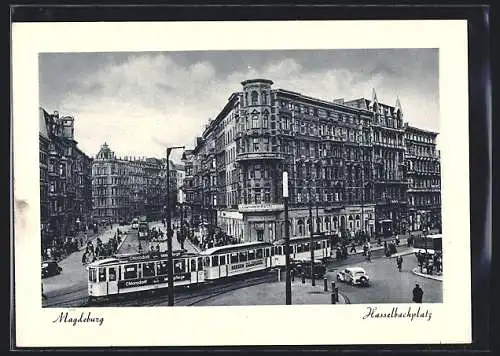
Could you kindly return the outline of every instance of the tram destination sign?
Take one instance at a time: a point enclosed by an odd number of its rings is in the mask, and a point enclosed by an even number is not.
[[[265,262],[261,259],[260,260],[250,261],[252,262],[240,263],[231,265],[231,270],[239,269],[244,268],[250,268],[256,266],[261,265]]]
[[[265,204],[242,204],[238,205],[238,211],[241,212],[266,212],[279,211],[283,211],[284,209],[284,205],[282,204],[269,204],[263,203]]]
[[[168,276],[155,276],[157,277],[142,278],[138,279],[122,280],[118,281],[118,288],[123,289],[129,288],[140,287],[149,285],[162,284],[168,284]],[[173,276],[174,282],[190,280],[191,276],[190,273],[184,273],[182,274],[176,274]]]

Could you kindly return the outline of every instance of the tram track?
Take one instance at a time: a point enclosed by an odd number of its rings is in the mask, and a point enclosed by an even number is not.
[[[239,289],[264,283],[268,283],[276,280],[276,274],[272,272],[265,272],[257,275],[244,278],[225,280],[219,280],[212,282],[206,282],[195,288],[189,288],[177,289],[175,296],[174,305],[179,306],[192,306],[214,297]],[[115,297],[89,303],[86,294],[85,297],[78,296],[78,297],[61,300],[54,303],[46,303],[43,307],[137,307],[160,306],[168,304],[167,288],[160,289],[130,294],[124,294]]]

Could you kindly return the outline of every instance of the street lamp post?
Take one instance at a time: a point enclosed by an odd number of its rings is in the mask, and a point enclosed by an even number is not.
[[[311,265],[311,269],[310,274],[312,286],[315,286],[314,271],[314,247],[313,229],[314,231],[313,225],[312,206],[312,202],[311,189],[309,186],[309,218],[310,224],[309,222],[310,238],[310,249]]]
[[[366,233],[365,229],[364,212],[364,198],[365,194],[364,175],[364,165],[362,165],[361,171],[362,185],[361,183],[362,188],[361,195],[361,216],[362,234],[363,234],[362,239],[365,239],[365,235]]]
[[[184,221],[183,223],[184,217],[184,198],[182,189],[179,190],[178,199],[180,211],[180,236],[181,246],[183,249],[184,245],[184,241],[186,237],[184,231]]]
[[[319,234],[320,234],[320,227],[319,210],[318,203],[316,203],[316,233]]]
[[[292,305],[291,287],[290,264],[290,250],[289,235],[288,212],[288,200],[289,196],[288,187],[288,172],[284,170],[283,175],[283,195],[284,209],[285,231],[285,255],[286,283],[286,305]]]
[[[177,149],[184,149],[184,146],[177,146],[173,147],[168,147],[166,154],[166,161],[167,167],[166,171],[167,177],[167,227],[168,269],[168,306],[174,306],[174,293],[173,268],[172,245],[172,239],[173,235],[171,227],[171,216],[170,177],[170,171],[169,158],[172,150]]]

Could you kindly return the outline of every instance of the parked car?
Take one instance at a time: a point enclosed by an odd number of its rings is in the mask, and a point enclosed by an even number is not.
[[[46,260],[48,261],[43,261],[41,264],[41,268],[42,278],[50,277],[51,276],[60,274],[62,270],[62,266],[61,268],[56,261],[50,260]]]
[[[364,269],[360,267],[353,267],[349,268],[346,268],[337,273],[337,280],[341,282],[349,283],[353,285],[368,286],[370,278],[369,277]]]
[[[121,218],[118,220],[118,224],[121,226],[127,225],[126,224],[126,223],[125,219]]]
[[[296,274],[301,276],[310,277],[311,273],[311,269],[312,265],[310,260],[296,260],[292,262],[293,267],[292,267]],[[325,275],[326,271],[326,267],[321,261],[317,260],[314,262],[313,273],[315,278],[321,278]]]

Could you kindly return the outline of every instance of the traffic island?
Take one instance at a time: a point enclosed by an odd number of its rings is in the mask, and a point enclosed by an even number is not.
[[[270,282],[242,288],[206,299],[195,305],[199,306],[236,306],[281,305],[286,305],[285,290],[285,281],[280,282]],[[332,290],[324,291],[323,284],[319,280],[315,287],[311,285],[311,280],[305,280],[310,283],[302,284],[300,278],[296,278],[291,287],[292,297],[292,305],[311,305],[332,304]],[[349,303],[343,294],[338,293],[338,301],[334,304],[347,304]]]
[[[418,267],[417,267],[412,270],[412,273],[421,277],[422,277],[439,281],[443,282],[443,274],[441,273],[435,273],[431,275],[423,272],[420,272],[420,268]],[[424,269],[422,270],[425,270],[425,266]]]

